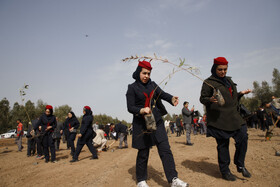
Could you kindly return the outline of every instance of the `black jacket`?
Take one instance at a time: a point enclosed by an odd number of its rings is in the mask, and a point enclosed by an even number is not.
[[[205,81],[209,83],[217,89],[219,89],[221,93],[225,100],[225,104],[222,106],[220,106],[216,103],[214,103],[210,102],[210,99],[213,95],[213,88],[204,83],[203,84],[201,91],[200,102],[206,106],[207,126],[211,126],[221,130],[228,131],[233,131],[237,130],[241,128],[241,125],[245,124],[245,122],[240,115],[238,111],[239,98],[243,95],[237,92],[236,84],[232,81],[230,77],[226,77],[231,85],[232,89],[232,97],[229,90],[224,84],[221,80],[218,79],[213,76],[211,76]]]
[[[178,116],[176,119],[176,125],[177,127],[181,127],[181,120]]]
[[[127,126],[123,124],[119,123],[115,125],[114,130],[117,134],[116,139],[118,139],[118,137],[119,133],[123,133],[127,134]]]
[[[110,130],[110,126],[109,125],[105,125],[105,126],[104,130],[107,135],[109,134]]]
[[[28,128],[27,135],[26,136],[27,138],[31,138],[32,137],[31,132],[33,129],[32,123],[31,126],[29,123]]]
[[[34,128],[34,129],[36,132],[39,128],[40,125],[42,127],[41,132],[43,134],[49,134],[53,132],[57,125],[56,117],[53,115],[48,116],[44,113],[39,119]],[[50,130],[46,131],[46,130],[48,126],[52,126],[52,128]]]
[[[60,132],[63,128],[63,123],[61,122],[57,122],[57,126],[54,131],[55,135],[56,140],[57,139],[60,139],[61,137],[61,133]]]
[[[157,103],[154,109],[153,107],[153,113],[156,121],[157,127],[157,131],[150,133],[144,133],[147,131],[145,122],[144,118],[140,113],[141,108],[145,107],[146,98],[143,92],[145,92],[148,96],[157,86],[155,82],[149,81],[146,86],[142,84],[138,81],[136,81],[132,84],[128,85],[128,89],[126,94],[127,104],[128,111],[133,114],[133,128],[132,143],[132,147],[138,149],[142,149],[150,147],[155,145],[155,141],[160,142],[168,140],[163,121],[162,116],[166,111],[163,105],[159,106]],[[173,96],[163,91],[158,87],[154,93],[153,100],[158,98],[166,101],[172,104],[172,98]],[[152,101],[152,105],[154,104]]]
[[[67,118],[64,123],[63,126],[63,131],[67,133],[75,133],[77,132],[72,132],[68,131],[73,127],[77,130],[79,128],[80,124],[80,123],[76,117],[71,117],[73,118]]]
[[[85,114],[83,117],[80,130],[80,134],[82,134],[82,137],[78,139],[80,139],[80,143],[86,143],[88,141],[93,139],[96,135],[96,134],[93,130],[92,126],[93,120],[93,115],[91,114]]]
[[[40,119],[35,119],[31,121],[33,129],[34,130],[36,135],[40,134],[40,133],[39,129],[37,129],[35,128],[39,120]]]

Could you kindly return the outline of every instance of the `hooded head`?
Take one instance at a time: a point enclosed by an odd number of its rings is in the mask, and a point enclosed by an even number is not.
[[[85,106],[83,109],[84,112],[85,110],[85,115],[92,115],[92,112],[90,107],[89,106]]]
[[[48,112],[49,110],[49,115],[52,115],[53,113],[53,107],[50,105],[46,105],[45,109],[46,113],[47,116],[48,114],[47,115]],[[48,111],[47,112],[47,110],[48,110]]]
[[[140,74],[143,68],[144,68],[150,71],[152,70],[152,66],[151,66],[150,62],[143,60],[144,61],[139,61],[139,63],[135,71],[136,72],[134,72],[132,77],[137,81],[138,81],[143,84],[147,84],[150,80],[146,83],[143,83],[140,78]]]
[[[212,76],[213,76],[218,79],[219,79],[223,82],[225,86],[229,88],[231,86],[229,82],[226,77],[227,76],[222,77],[218,76],[216,71],[217,71],[218,66],[226,66],[227,69],[228,63],[228,62],[226,58],[224,57],[218,57],[214,59],[214,61],[213,65],[211,69]]]
[[[76,118],[75,114],[73,114],[75,113],[71,111],[71,112],[68,113],[72,115],[71,119]],[[68,117],[69,119],[69,114]]]
[[[216,73],[216,70],[219,65],[228,65],[228,62],[225,57],[218,57],[214,59],[214,61],[213,65],[211,69],[211,72],[213,76],[218,77]]]

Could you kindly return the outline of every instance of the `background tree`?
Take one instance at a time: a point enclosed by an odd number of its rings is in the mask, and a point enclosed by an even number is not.
[[[64,122],[67,116],[67,114],[73,109],[68,105],[61,105],[63,106],[55,107],[54,111],[54,115],[59,118],[59,121]]]
[[[271,87],[267,81],[262,81],[261,84],[259,82],[255,81],[253,83],[253,88],[252,92],[253,96],[251,97],[245,97],[241,99],[241,103],[245,105],[248,109],[252,111],[256,111],[261,104],[265,102],[271,102],[272,98],[273,95],[277,97],[280,97],[280,74],[278,69],[274,68],[272,75],[272,85]]]
[[[37,116],[34,118],[37,118],[41,116],[44,112],[45,110],[45,106],[48,104],[44,102],[40,99],[37,101],[35,112],[35,116]]]
[[[163,117],[164,122],[165,120],[172,121],[174,119],[172,117],[169,113]]]
[[[0,102],[0,131],[1,133],[10,130],[9,128],[10,114],[10,110],[9,101],[5,98],[3,98]]]
[[[26,111],[28,114],[30,118],[30,120],[32,120],[36,118],[37,117],[36,114],[36,108],[34,103],[29,100],[25,103],[25,107]]]
[[[272,81],[273,87],[273,95],[276,97],[280,97],[280,74],[278,69],[274,68],[273,72],[272,76],[273,75]]]
[[[28,124],[28,119],[26,115],[24,110],[24,106],[21,105],[17,102],[15,102],[11,111],[11,119],[9,124],[10,128],[14,128],[13,129],[17,127],[17,122],[16,124],[17,119],[21,119],[23,126],[24,124],[24,127],[25,131]]]

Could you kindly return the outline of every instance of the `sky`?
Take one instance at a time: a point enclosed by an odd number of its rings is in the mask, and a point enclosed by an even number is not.
[[[271,82],[273,68],[280,69],[280,0],[144,0],[140,1],[134,0],[85,0],[81,1],[73,0],[0,0],[0,100],[5,97],[9,100],[12,108],[14,102],[20,102],[19,90],[25,83],[30,85],[25,99],[36,103],[39,98],[55,107],[68,104],[77,115],[81,115],[83,106],[89,105],[95,114],[105,114],[132,122],[132,116],[127,110],[125,96],[128,84],[133,83],[132,74],[137,66],[138,61],[122,62],[122,59],[134,55],[151,55],[155,54],[179,65],[179,58],[186,59],[186,64],[198,68],[200,72],[198,76],[204,79],[210,76],[210,71],[214,57],[225,56],[229,62],[228,76],[231,76],[240,91],[252,87],[253,81],[266,81]],[[175,74],[164,88],[166,92],[179,97],[180,102],[177,107],[164,103],[169,113],[181,113],[182,103],[187,101],[203,114],[203,106],[199,101],[202,81],[188,73],[183,71]],[[152,61],[153,70],[150,79],[158,83],[172,71],[173,66],[156,61]]]

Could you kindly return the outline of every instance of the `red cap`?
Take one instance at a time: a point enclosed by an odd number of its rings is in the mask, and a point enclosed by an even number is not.
[[[221,65],[227,65],[228,63],[228,62],[225,57],[218,57],[214,59],[214,64]]]
[[[138,67],[139,66],[146,69],[151,70],[152,70],[152,66],[151,66],[150,62],[143,60],[144,61],[139,61]]]
[[[52,110],[54,108],[50,105],[46,105],[46,109],[48,109]]]
[[[92,109],[88,106],[83,107],[88,110],[90,110]]]

